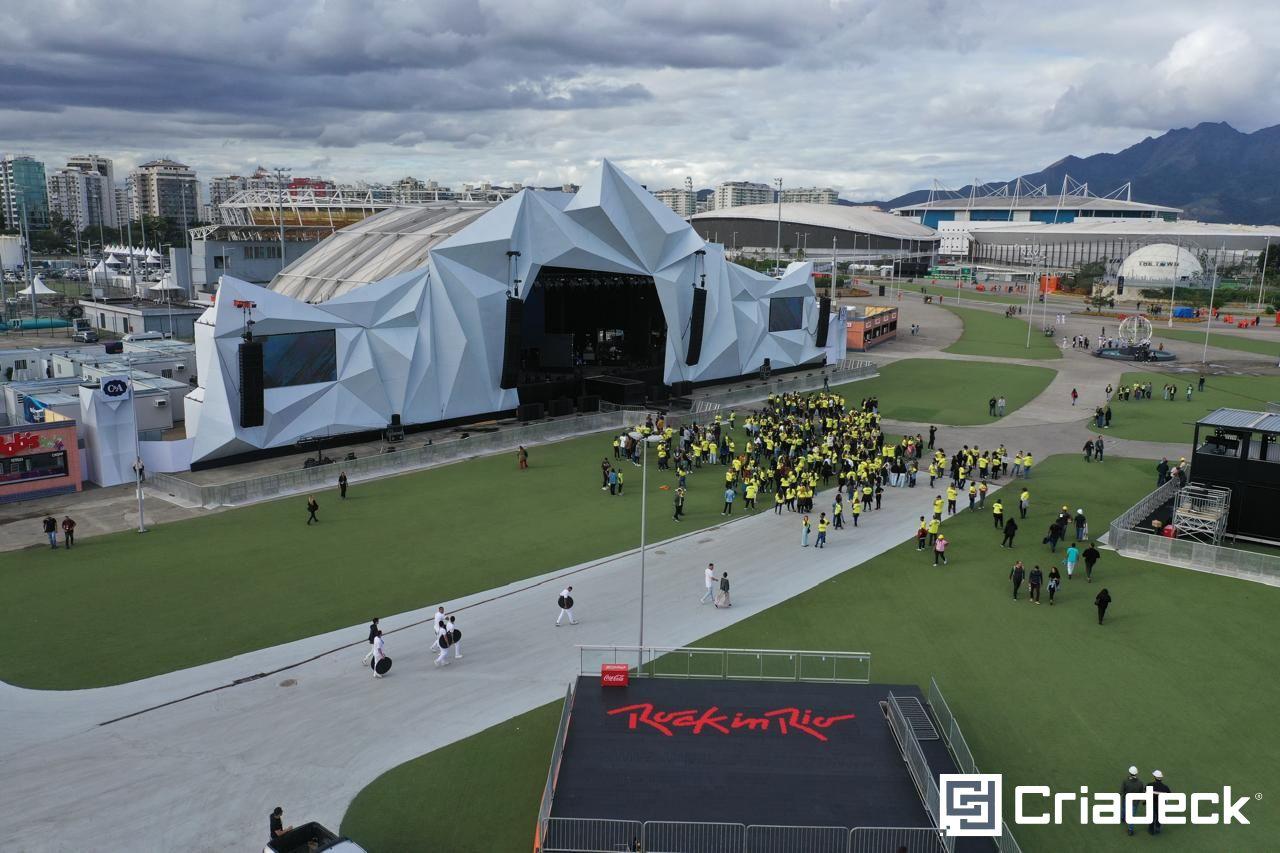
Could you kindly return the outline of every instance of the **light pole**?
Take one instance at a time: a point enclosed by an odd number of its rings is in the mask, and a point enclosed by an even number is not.
[[[278,201],[278,221],[280,252],[280,270],[283,271],[285,264],[285,243],[284,220],[284,179],[292,169],[288,167],[275,167],[273,171],[276,178]]]
[[[1175,263],[1173,280],[1171,288],[1171,292],[1169,314],[1167,322],[1168,328],[1173,328],[1176,288],[1179,277],[1179,266],[1181,251],[1182,251],[1180,239],[1175,245]],[[1123,263],[1121,268],[1123,269]]]
[[[659,436],[653,435],[646,436],[637,430],[633,430],[628,434],[632,439],[642,444],[642,474],[640,544],[640,589],[639,612],[639,640],[638,644],[639,668],[643,668],[645,573],[645,559],[647,528],[647,448],[649,444],[661,440]]]
[[[1032,287],[1029,281],[1028,290],[1028,300],[1027,305],[1028,321],[1027,331],[1026,348],[1030,349],[1030,344],[1034,310],[1034,305],[1032,299],[1032,295],[1038,287]],[[1033,248],[1024,246],[1023,253],[1024,259],[1032,264],[1032,276],[1034,279],[1035,269],[1035,265],[1038,260],[1038,250]]]
[[[777,218],[777,239],[775,261],[775,271],[780,269],[781,251],[782,204],[782,177],[775,178],[778,205]]]
[[[1206,320],[1205,337],[1202,355],[1202,364],[1207,364],[1207,348],[1209,344],[1209,337],[1214,315],[1214,299],[1216,291],[1216,285],[1218,278],[1218,272],[1219,260],[1221,253],[1225,251],[1225,243],[1219,253],[1214,256],[1213,270],[1211,276],[1211,291]]]
[[[732,239],[731,252],[736,258],[736,239],[737,231],[732,232]]]
[[[1258,299],[1257,310],[1261,312],[1264,296],[1266,271],[1269,253],[1270,234],[1266,239],[1260,279],[1259,295]]]

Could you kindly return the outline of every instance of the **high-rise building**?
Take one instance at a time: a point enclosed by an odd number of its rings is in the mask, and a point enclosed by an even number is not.
[[[159,159],[142,164],[129,175],[130,196],[134,213],[162,217],[188,226],[198,220],[200,207],[199,186],[195,172],[185,165],[169,159]]]
[[[771,203],[776,200],[773,188],[768,185],[748,182],[736,181],[720,183],[716,188],[714,195],[714,210],[748,205]]]
[[[653,194],[655,198],[683,217],[691,216],[697,212],[697,197],[695,192],[686,188],[672,188],[655,191]]]
[[[838,204],[839,192],[831,188],[824,188],[810,187],[808,188],[783,188],[782,193],[782,202],[787,203],[824,204],[833,205]]]
[[[41,230],[49,228],[49,205],[44,163],[28,156],[5,154],[0,159],[0,207],[9,228],[18,229],[25,210],[27,228],[31,230]]]
[[[57,170],[49,174],[47,182],[50,209],[72,223],[76,231],[100,225],[111,228],[117,227],[118,218],[112,161],[95,155],[85,155],[69,158],[66,168]]]
[[[124,227],[126,222],[133,218],[129,189],[127,186],[114,186],[112,191],[115,203],[116,219],[116,228]]]

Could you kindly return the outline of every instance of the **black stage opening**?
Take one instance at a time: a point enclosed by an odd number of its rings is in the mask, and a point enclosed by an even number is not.
[[[599,677],[581,677],[578,684],[551,809],[552,817],[650,821],[724,822],[758,825],[861,827],[926,827],[931,825],[880,705],[891,694],[924,699],[915,686],[640,678],[623,687],[601,687]],[[921,742],[934,773],[958,772],[942,740]],[[711,719],[700,727],[689,723]],[[670,712],[687,712],[673,719]]]
[[[544,266],[526,296],[520,332],[520,389],[522,403],[538,396],[538,385],[556,384],[559,396],[576,396],[585,377],[610,376],[634,379],[649,385],[662,384],[667,327],[653,277]]]

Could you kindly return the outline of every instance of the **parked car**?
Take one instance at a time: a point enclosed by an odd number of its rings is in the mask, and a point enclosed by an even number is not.
[[[264,849],[264,853],[309,853],[309,851],[325,851],[325,853],[366,853],[363,848],[348,839],[340,837],[319,823],[312,822],[297,827],[270,841]]]
[[[78,331],[73,336],[73,340],[79,343],[97,343],[100,339],[97,331],[94,330]]]

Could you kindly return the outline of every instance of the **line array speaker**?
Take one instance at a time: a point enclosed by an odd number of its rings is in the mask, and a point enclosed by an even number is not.
[[[544,408],[542,403],[526,403],[518,406],[517,413],[518,420],[523,421],[538,420],[544,418]]]
[[[816,347],[821,349],[826,347],[828,338],[830,313],[831,309],[831,301],[829,297],[824,296],[819,298],[819,310],[818,325],[815,343]]]
[[[577,405],[578,411],[583,413],[599,411],[600,405],[600,399],[598,395],[583,395],[578,397]]]
[[[696,365],[700,359],[704,328],[707,297],[707,290],[695,288],[693,294],[693,300],[689,341],[686,360],[686,365]]]
[[[524,304],[520,299],[508,296],[506,304],[506,318],[504,347],[500,386],[503,390],[517,388],[520,366],[520,334]]]
[[[240,427],[253,427],[262,426],[264,422],[264,363],[263,346],[261,341],[246,341],[239,345],[240,411]]]

